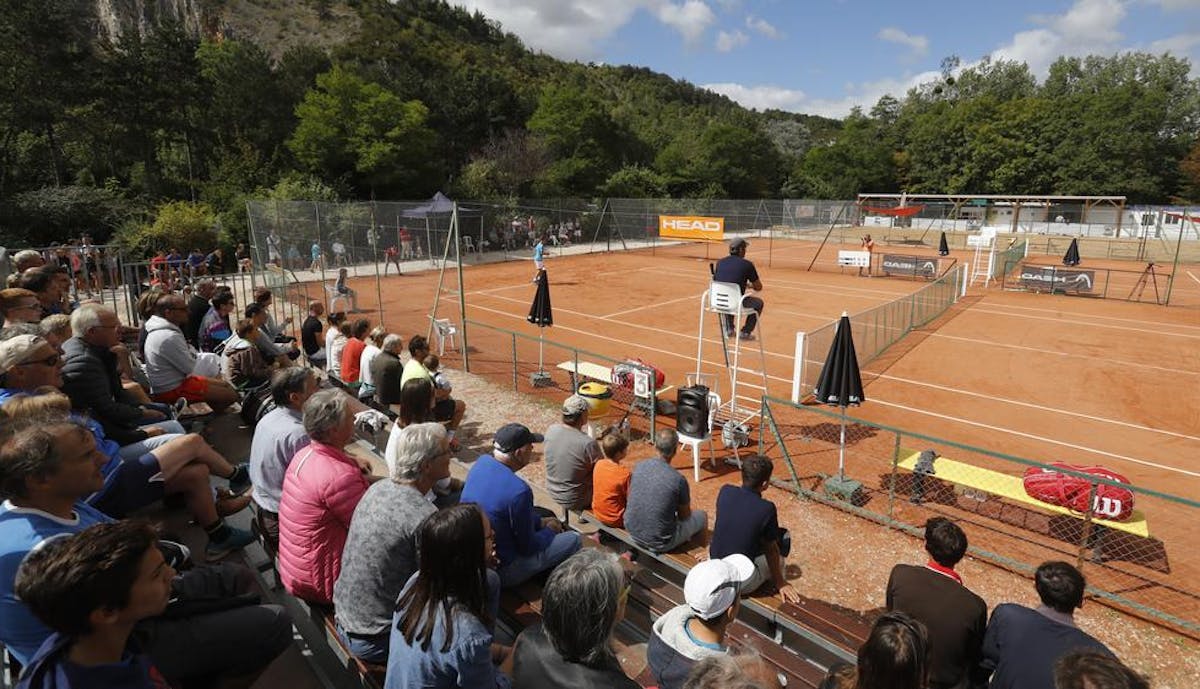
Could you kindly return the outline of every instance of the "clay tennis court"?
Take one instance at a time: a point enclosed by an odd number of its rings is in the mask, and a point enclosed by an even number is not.
[[[849,412],[860,419],[1031,460],[1103,465],[1128,477],[1136,486],[1193,500],[1200,499],[1200,309],[1010,291],[994,286],[975,289],[938,319],[913,332],[863,368],[867,403]],[[532,263],[524,261],[467,266],[462,273],[471,371],[553,401],[570,385],[556,364],[573,359],[572,347],[617,360],[636,356],[664,370],[669,384],[683,385],[686,374],[695,370],[700,297],[710,281],[709,262],[719,257],[721,246],[683,245],[625,252],[555,256],[548,261],[555,325],[546,329],[545,369],[556,376],[555,388],[533,389],[527,378],[538,362],[537,329],[525,321],[534,292]],[[773,243],[770,268],[753,239],[748,257],[759,266],[767,306],[758,332],[764,344],[769,395],[786,400],[791,395],[796,332],[824,326],[845,311],[852,314],[912,294],[929,283],[923,280],[857,276],[857,270],[833,267],[837,246],[826,246],[814,272],[804,270],[816,251],[812,242]],[[1194,547],[1194,509],[1139,494],[1153,540],[1152,556],[1127,559],[1089,570],[1107,588],[1161,609],[1196,610],[1199,602],[1187,582],[1200,580],[1200,555]],[[941,512],[973,522],[972,542],[1036,562],[1051,554],[1070,560],[1076,555],[1070,539],[1055,538],[1055,524],[1020,523],[981,511],[975,515],[949,504]],[[385,323],[406,337],[426,332],[437,286],[436,271],[384,278],[380,285]],[[1200,269],[1183,265],[1171,303],[1200,305]],[[714,316],[708,315],[702,370],[719,374],[725,367]],[[892,449],[861,426],[849,437],[859,455],[876,455],[885,465]],[[446,271],[437,315],[460,322],[456,271]],[[837,455],[826,450],[803,456],[802,476],[831,471]],[[377,308],[375,278],[351,280],[365,309]],[[727,469],[702,472],[701,495],[732,479]],[[863,482],[878,495],[886,494],[886,477]],[[744,365],[756,366],[756,349],[744,344]],[[993,460],[977,454],[955,459],[987,465]],[[458,354],[446,352],[447,365],[462,367]],[[960,250],[952,257],[967,263],[971,253]],[[991,466],[1012,473],[1013,466]]]

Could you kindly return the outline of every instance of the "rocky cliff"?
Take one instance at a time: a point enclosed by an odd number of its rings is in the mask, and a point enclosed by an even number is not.
[[[199,35],[205,27],[203,7],[203,0],[95,0],[95,8],[99,32],[102,37],[114,42],[122,36],[132,32],[144,35],[154,26],[166,22],[177,22],[191,35]]]

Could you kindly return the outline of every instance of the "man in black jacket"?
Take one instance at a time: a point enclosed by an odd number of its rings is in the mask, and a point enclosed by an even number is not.
[[[210,278],[199,282],[196,287],[188,302],[188,322],[183,329],[186,340],[194,347],[199,347],[198,333],[203,319],[210,307],[210,301],[215,291],[215,284]]]

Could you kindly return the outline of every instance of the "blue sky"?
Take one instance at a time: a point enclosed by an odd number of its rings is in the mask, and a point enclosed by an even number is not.
[[[644,66],[727,95],[749,107],[779,109],[839,117],[857,104],[869,109],[885,92],[901,97],[910,86],[935,76],[943,57],[954,54],[967,64],[988,56],[1025,61],[1040,79],[1056,57],[1144,50],[1190,58],[1195,76],[1200,76],[1200,0],[959,0],[653,0],[452,0],[455,4],[480,11],[520,37],[530,47],[564,59]]]

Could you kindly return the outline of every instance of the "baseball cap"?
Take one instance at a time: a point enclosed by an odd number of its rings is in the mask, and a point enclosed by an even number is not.
[[[494,448],[505,453],[512,453],[529,444],[543,442],[544,438],[541,434],[532,433],[526,426],[516,423],[510,423],[500,428],[494,435]]]
[[[33,353],[43,345],[48,343],[44,338],[36,335],[22,334],[11,338],[0,343],[0,374],[6,373],[15,366],[28,362],[32,357]]]
[[[741,237],[736,237],[730,241],[729,248],[731,250],[735,250],[744,247],[748,246],[748,241]]]
[[[583,397],[574,394],[566,398],[562,406],[562,414],[568,416],[578,416],[589,409],[589,404]]]
[[[685,600],[693,612],[703,620],[710,620],[722,614],[730,608],[738,598],[740,585],[750,579],[755,569],[753,562],[742,554],[734,554],[724,558],[708,560],[697,565],[687,574],[684,587]]]

